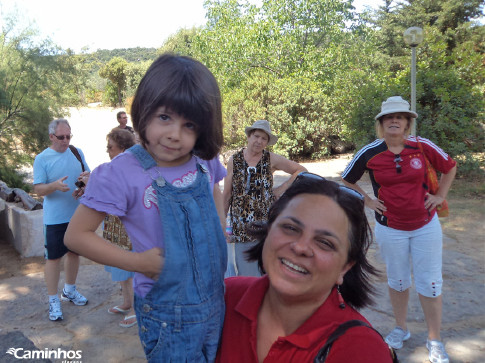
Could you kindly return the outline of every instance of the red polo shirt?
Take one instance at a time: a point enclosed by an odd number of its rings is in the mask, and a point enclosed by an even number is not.
[[[259,278],[251,277],[236,277],[226,279],[226,311],[221,346],[215,362],[230,363],[245,363],[258,362],[256,345],[257,319],[258,312],[269,283],[267,276]],[[273,344],[263,363],[306,362],[312,362],[320,349],[325,343],[330,334],[343,322],[356,319],[368,322],[362,315],[347,305],[345,309],[340,309],[336,289],[334,289],[325,302],[316,312],[291,335],[284,337],[279,337]],[[363,363],[381,363],[392,362],[387,345],[377,333],[366,327],[353,327],[336,340],[330,350],[326,363],[358,362]]]

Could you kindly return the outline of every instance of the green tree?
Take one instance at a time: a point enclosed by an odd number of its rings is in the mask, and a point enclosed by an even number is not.
[[[120,57],[114,57],[103,67],[100,69],[99,73],[102,78],[108,79],[116,90],[116,94],[117,100],[115,101],[115,105],[123,105],[123,97],[126,90],[126,71],[128,66],[128,62],[124,59]]]
[[[381,34],[393,34],[400,40],[405,29],[411,26],[421,26],[424,31],[424,43],[417,48],[417,111],[419,115],[417,131],[419,135],[429,138],[453,156],[466,155],[468,160],[457,169],[462,173],[480,169],[475,167],[476,163],[469,155],[470,151],[482,151],[484,146],[483,126],[485,105],[483,95],[485,80],[485,69],[483,65],[483,55],[485,40],[485,27],[473,21],[482,13],[484,1],[480,0],[463,1],[453,0],[436,1],[432,0],[401,1],[389,12],[380,10],[377,15],[376,25],[381,26]],[[393,81],[389,83],[389,90],[406,98],[410,98],[410,86],[409,49],[403,46],[401,51],[397,46],[389,54],[393,59],[388,70],[393,76]],[[385,46],[384,39],[385,35],[381,37],[381,46]],[[384,91],[382,99],[391,93]]]
[[[0,38],[0,169],[2,174],[13,174],[21,165],[31,162],[36,154],[48,144],[47,126],[50,121],[67,113],[63,106],[67,105],[70,95],[65,91],[66,86],[76,82],[76,70],[71,61],[70,54],[64,53],[48,41],[34,42],[37,33],[31,29],[19,30],[15,28],[16,21],[14,17],[8,16],[4,19],[4,23]]]
[[[158,49],[158,54],[166,53],[166,52],[178,54],[183,55],[194,56],[192,48],[192,44],[196,36],[202,29],[194,27],[190,29],[181,29],[174,34],[169,37],[164,43],[162,47]]]
[[[153,61],[143,61],[145,62],[133,63],[129,63],[126,68],[127,90],[127,95],[130,96],[134,95],[139,84],[152,62]]]
[[[351,1],[321,0],[285,1],[265,0],[260,7],[239,3],[235,0],[205,2],[208,9],[208,26],[195,36],[191,43],[191,52],[213,71],[220,83],[224,96],[224,113],[227,148],[238,147],[244,140],[243,128],[258,118],[268,118],[274,125],[281,139],[276,147],[280,153],[296,158],[307,157],[317,158],[327,153],[331,135],[338,134],[342,118],[334,117],[338,114],[333,107],[341,107],[339,102],[333,102],[330,95],[337,87],[336,80],[350,68],[351,53],[348,41],[352,39],[346,22],[352,22],[353,17]]]

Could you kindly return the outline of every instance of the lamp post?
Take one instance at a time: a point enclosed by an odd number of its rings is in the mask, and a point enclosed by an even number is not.
[[[412,51],[411,77],[411,110],[416,112],[416,48],[423,40],[423,30],[418,27],[411,27],[406,29],[403,35],[405,43],[411,47]],[[414,121],[411,133],[412,135],[416,135],[416,120]]]

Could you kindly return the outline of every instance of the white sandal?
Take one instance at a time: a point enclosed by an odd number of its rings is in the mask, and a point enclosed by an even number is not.
[[[127,328],[129,328],[137,324],[136,315],[131,315],[127,316],[119,323],[120,327]],[[123,323],[128,320],[132,319],[135,318],[135,320],[133,322],[129,323]]]

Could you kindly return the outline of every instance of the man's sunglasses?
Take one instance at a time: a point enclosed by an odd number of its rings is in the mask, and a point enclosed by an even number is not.
[[[319,175],[313,173],[307,172],[300,172],[296,178],[295,181],[300,180],[304,178],[308,178],[320,181],[327,181],[327,179]],[[339,189],[354,197],[358,198],[359,200],[364,201],[364,196],[360,193],[356,191],[355,190],[343,185],[339,185]]]
[[[58,136],[54,134],[52,135],[55,136],[57,139],[62,141],[65,137],[68,141],[69,140],[74,136],[72,134],[68,135],[64,135]]]

